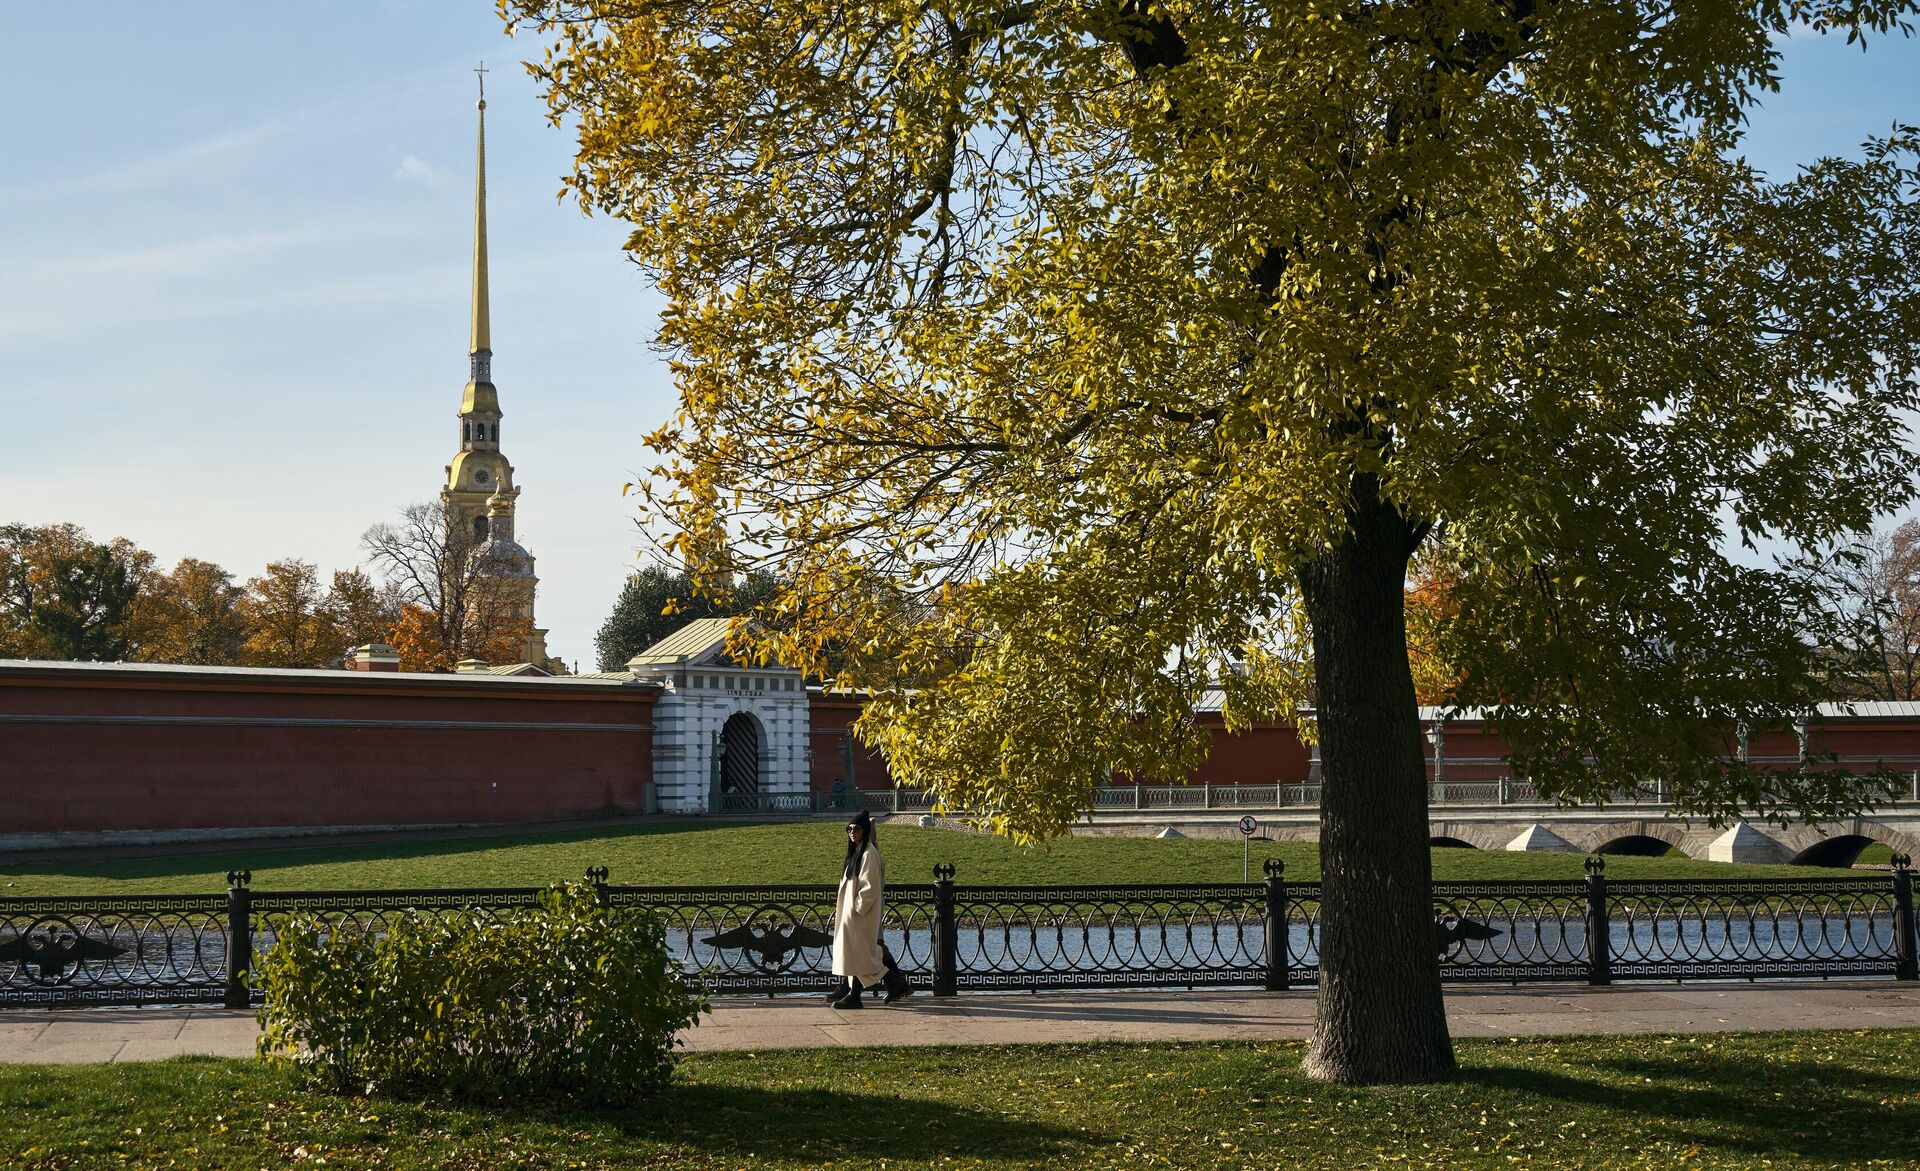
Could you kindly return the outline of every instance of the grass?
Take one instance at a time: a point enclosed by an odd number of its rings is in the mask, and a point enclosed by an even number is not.
[[[1856,864],[1889,865],[1893,857],[1893,851],[1891,847],[1883,843],[1873,842],[1864,847],[1856,860]]]
[[[1920,1142],[1920,1074],[1910,1061],[1920,1030],[1458,1042],[1463,1075],[1451,1084],[1351,1090],[1302,1079],[1299,1043],[804,1050],[689,1055],[673,1090],[645,1107],[620,1112],[517,1103],[494,1107],[332,1097],[300,1090],[289,1077],[246,1062],[191,1058],[150,1065],[0,1068],[0,1165],[34,1171],[119,1167],[540,1168],[544,1169],[884,1167],[900,1171],[964,1168],[1443,1168],[1786,1168],[1908,1166]]]
[[[653,822],[554,832],[437,841],[413,839],[361,844],[322,843],[294,848],[237,845],[217,852],[86,861],[56,860],[0,867],[0,895],[200,893],[222,891],[228,869],[250,869],[257,890],[536,885],[580,877],[588,865],[606,865],[615,884],[666,885],[832,882],[845,838],[834,822],[759,824]],[[1043,847],[1018,847],[1003,839],[951,830],[887,824],[879,833],[892,883],[929,883],[934,862],[953,862],[959,883],[1056,885],[1089,883],[1238,882],[1242,874],[1242,848],[1236,841],[1072,836]],[[1542,879],[1580,877],[1583,859],[1577,855],[1436,848],[1433,873],[1440,879]],[[1707,864],[1685,856],[1609,858],[1609,878],[1808,877],[1807,867]],[[1318,876],[1317,846],[1307,843],[1255,841],[1250,852],[1254,878],[1266,858],[1284,859],[1289,877],[1306,882]]]

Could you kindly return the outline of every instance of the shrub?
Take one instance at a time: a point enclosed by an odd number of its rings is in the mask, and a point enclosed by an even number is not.
[[[502,912],[406,912],[376,934],[311,915],[296,915],[276,925],[277,942],[255,967],[254,982],[264,993],[258,1054],[269,1063],[301,1069],[317,1084],[342,1092],[476,1096],[560,1095],[608,1105],[629,1102],[664,1087],[671,1078],[677,1034],[708,1008],[705,998],[671,961],[659,918],[646,910],[608,906],[590,884],[571,884],[543,893],[539,907]]]

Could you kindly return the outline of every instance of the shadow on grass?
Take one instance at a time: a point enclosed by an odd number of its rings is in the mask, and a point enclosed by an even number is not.
[[[250,841],[158,845],[151,854],[138,852],[138,847],[118,847],[109,852],[57,850],[10,856],[0,867],[0,876],[29,876],[47,873],[94,879],[189,879],[195,882],[177,888],[186,893],[224,891],[224,874],[233,869],[277,870],[304,866],[407,861],[457,856],[490,850],[684,834],[758,823],[706,821],[672,822],[609,820],[601,824],[558,830],[516,832],[505,828],[481,833],[392,830],[379,840],[329,840],[328,836]],[[582,854],[580,870],[604,860]],[[554,880],[579,877],[578,873],[554,876]]]
[[[960,1154],[990,1162],[1073,1166],[1100,1136],[965,1102],[888,1094],[882,1088],[838,1089],[751,1083],[754,1069],[716,1080],[679,1079],[656,1099],[628,1108],[578,1106],[561,1100],[492,1102],[406,1095],[364,1098],[299,1088],[299,1078],[231,1059],[177,1058],[167,1062],[37,1069],[0,1067],[0,1111],[11,1117],[59,1117],[59,1133],[35,1138],[0,1128],[0,1164],[8,1165],[15,1145],[46,1145],[43,1154],[77,1159],[45,1166],[97,1166],[88,1160],[127,1140],[126,1132],[141,1125],[168,1154],[203,1147],[202,1166],[254,1166],[268,1146],[284,1159],[298,1146],[327,1149],[331,1162],[355,1166],[495,1166],[503,1149],[542,1166],[558,1166],[561,1153],[588,1166],[749,1166],[762,1162],[875,1166],[881,1158],[931,1165]],[[766,1076],[816,1079],[817,1072],[773,1069]]]
[[[857,1160],[871,1159],[875,1152],[886,1152],[889,1157],[932,1160],[962,1151],[975,1158],[1046,1160],[1065,1157],[1089,1139],[1084,1133],[1027,1119],[943,1101],[815,1090],[793,1091],[684,1086],[661,1103],[678,1126],[683,1124],[682,1139],[708,1150],[736,1150],[791,1157],[801,1152]]]
[[[1889,1110],[1888,1098],[1920,1098],[1920,1072],[1865,1071],[1836,1064],[1731,1053],[1722,1058],[1613,1057],[1594,1062],[1589,1077],[1528,1066],[1467,1066],[1459,1080],[1523,1097],[1551,1099],[1610,1112],[1638,1121],[1652,1133],[1662,1119],[1673,1125],[1672,1135],[1708,1147],[1759,1155],[1783,1153],[1847,1162],[1904,1157],[1920,1143],[1920,1112]]]
[[[574,1107],[562,1103],[481,1105],[448,1103],[419,1104],[477,1115],[533,1141],[566,1146],[585,1130],[591,1145],[617,1147],[656,1145],[749,1162],[756,1159],[814,1161],[844,1160],[868,1166],[881,1155],[892,1160],[933,1162],[963,1152],[974,1160],[1065,1161],[1097,1140],[1093,1134],[948,1101],[804,1087],[787,1088],[678,1081],[670,1090],[651,1102],[624,1109]]]

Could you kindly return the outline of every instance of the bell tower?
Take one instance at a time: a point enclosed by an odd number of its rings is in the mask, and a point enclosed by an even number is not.
[[[546,666],[545,631],[534,626],[534,594],[537,583],[532,556],[514,540],[513,512],[520,489],[513,483],[513,468],[500,451],[501,413],[496,386],[492,383],[486,206],[484,110],[484,63],[476,72],[480,80],[470,324],[469,375],[459,407],[459,450],[447,469],[441,496],[451,523],[460,527],[463,543],[470,543],[487,576],[502,579],[511,594],[523,659]]]

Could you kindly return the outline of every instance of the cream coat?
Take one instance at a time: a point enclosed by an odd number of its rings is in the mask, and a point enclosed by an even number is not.
[[[866,987],[878,986],[885,973],[880,940],[883,917],[884,863],[876,844],[869,843],[863,854],[857,874],[851,878],[843,876],[839,885],[834,912],[832,971],[835,975],[853,977]]]

